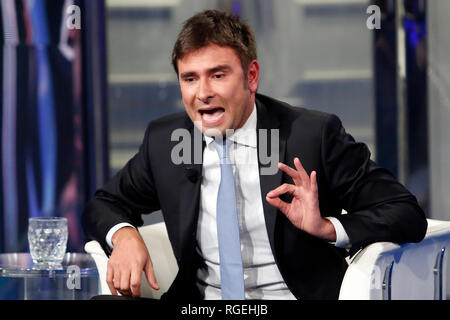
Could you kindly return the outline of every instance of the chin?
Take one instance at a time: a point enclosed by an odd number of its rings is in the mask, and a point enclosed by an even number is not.
[[[201,129],[202,133],[206,135],[206,136],[210,136],[212,137],[220,135],[224,135],[226,134],[226,130],[231,130],[230,125],[226,126],[228,125],[224,123],[223,122],[217,125],[204,125],[201,119],[197,120],[196,119],[196,124],[197,128]]]
[[[218,127],[203,127],[203,131],[204,135],[208,136],[213,137],[220,135],[225,135],[226,131],[225,129],[222,129]]]

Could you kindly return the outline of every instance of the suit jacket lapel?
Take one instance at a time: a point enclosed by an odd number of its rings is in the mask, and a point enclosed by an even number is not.
[[[273,253],[275,252],[274,241],[274,236],[275,224],[277,216],[277,209],[271,205],[266,200],[266,194],[270,191],[281,185],[282,179],[282,171],[278,169],[277,163],[275,164],[277,168],[276,174],[269,175],[265,174],[261,174],[261,168],[270,166],[261,162],[261,148],[260,150],[261,143],[260,139],[264,137],[260,135],[261,129],[267,130],[267,147],[268,153],[270,153],[271,147],[271,137],[270,139],[271,129],[279,129],[279,162],[284,162],[285,158],[285,152],[286,140],[280,127],[280,123],[277,115],[269,111],[271,110],[258,99],[256,100],[257,112],[257,124],[258,158],[260,177],[260,186],[265,219],[268,236]]]
[[[187,130],[190,132],[191,142],[191,162],[182,164],[187,181],[183,188],[180,191],[180,207],[184,211],[179,213],[179,227],[181,254],[193,255],[191,249],[195,248],[195,242],[199,209],[201,188],[203,157],[203,150],[206,144],[201,133],[188,118]],[[189,248],[186,246],[192,246]]]

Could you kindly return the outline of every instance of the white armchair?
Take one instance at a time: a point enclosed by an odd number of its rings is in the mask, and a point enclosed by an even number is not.
[[[401,245],[385,242],[375,243],[366,247],[348,260],[349,266],[342,282],[339,299],[344,300],[420,299],[446,299],[447,271],[446,271],[448,251],[450,247],[450,222],[429,219],[427,233],[425,239],[419,243],[410,243]],[[174,279],[178,270],[177,264],[167,234],[165,223],[159,223],[138,228],[150,252],[157,280],[160,287],[158,291],[153,290],[147,283],[144,275],[142,275],[141,288],[141,296],[158,299],[162,294],[167,291]],[[100,294],[110,294],[106,281],[107,258],[98,242],[91,241],[85,244],[85,249],[95,260],[100,277]]]

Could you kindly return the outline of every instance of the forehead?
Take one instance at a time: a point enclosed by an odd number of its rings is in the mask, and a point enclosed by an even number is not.
[[[190,52],[186,54],[180,59],[178,61],[178,65],[179,73],[184,72],[191,71],[195,71],[199,72],[205,70],[211,69],[218,65],[227,65],[231,68],[237,68],[241,66],[240,61],[237,55],[234,50],[230,47],[226,46],[220,46],[213,44],[209,45],[201,48]]]

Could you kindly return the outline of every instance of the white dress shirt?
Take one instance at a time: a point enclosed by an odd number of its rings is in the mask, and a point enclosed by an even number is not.
[[[281,299],[286,300],[295,298],[286,285],[276,264],[271,249],[265,224],[260,186],[257,152],[257,138],[256,134],[257,114],[255,105],[253,110],[243,127],[235,131],[233,135],[226,137],[236,143],[230,149],[229,157],[233,167],[233,173],[235,178],[236,198],[244,273],[245,295],[246,299]],[[203,152],[203,164],[199,216],[197,230],[197,250],[205,262],[206,267],[198,270],[197,275],[197,285],[204,294],[204,299],[221,299],[219,254],[216,219],[216,212],[217,198],[220,181],[220,162],[219,157],[210,137],[205,136],[206,146]],[[349,244],[349,239],[339,220],[329,216],[329,219],[335,227],[337,239],[335,246],[344,247]],[[115,231],[130,224],[118,224],[109,231],[106,237],[107,243],[112,247],[111,238]]]

